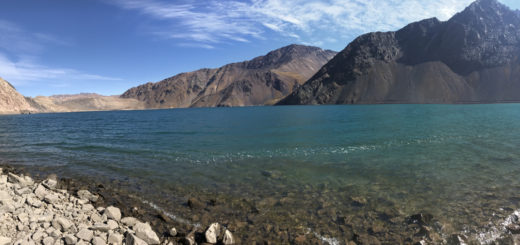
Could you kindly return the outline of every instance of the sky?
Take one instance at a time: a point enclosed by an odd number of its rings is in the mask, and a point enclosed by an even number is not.
[[[244,61],[267,53],[272,50],[294,43],[316,46],[337,51],[344,49],[353,39],[362,34],[375,31],[395,31],[411,22],[433,17],[446,20],[469,5],[473,0],[217,0],[1,0],[0,11],[0,76],[10,82],[25,96],[68,94],[91,92],[107,95],[121,94],[129,88],[148,82],[156,82],[179,73],[193,71],[202,68],[216,68],[228,63]],[[520,9],[520,0],[500,0],[513,9]]]

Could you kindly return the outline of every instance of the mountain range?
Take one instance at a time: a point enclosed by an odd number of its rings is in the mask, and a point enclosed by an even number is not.
[[[156,109],[165,108],[249,106],[270,105],[343,104],[418,103],[492,103],[520,101],[520,11],[511,9],[495,0],[478,0],[445,22],[432,18],[409,24],[396,32],[377,32],[365,34],[357,38],[339,53],[314,47],[299,45],[289,45],[248,61],[230,64],[214,69],[205,69],[179,74],[155,83],[148,83],[129,89],[120,96],[103,96],[95,94],[68,95],[30,98],[23,97],[7,82],[0,79],[0,113],[38,112],[58,112],[104,110]]]
[[[267,105],[273,104],[286,96],[306,81],[334,56],[336,52],[313,47],[298,45],[291,45],[268,53],[264,56],[258,57],[251,60],[238,63],[229,64],[216,69],[202,69],[197,71],[180,74],[166,79],[157,83],[148,83],[128,90],[120,97],[125,98],[133,98],[144,102],[147,108],[171,108],[194,107],[221,107]]]
[[[520,12],[512,10],[495,0],[477,0],[463,11],[444,22],[434,18],[412,23],[395,32],[378,32],[365,34],[357,38],[316,73],[310,80],[279,103],[283,105],[310,104],[365,104],[388,103],[491,103],[520,101]]]

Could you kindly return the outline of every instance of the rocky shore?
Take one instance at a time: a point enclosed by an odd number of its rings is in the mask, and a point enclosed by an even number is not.
[[[202,232],[198,229],[194,229],[190,232],[186,233],[177,232],[176,227],[169,227],[168,232],[156,233],[150,223],[142,221],[137,218],[129,216],[119,208],[113,206],[103,207],[95,205],[101,197],[84,189],[73,192],[65,189],[61,189],[56,176],[52,175],[39,182],[28,176],[7,171],[0,168],[0,245],[17,244],[29,245],[38,244],[50,245],[57,244],[92,244],[96,245],[107,244],[128,244],[149,245],[160,244],[194,244],[198,243],[215,244],[235,244],[235,239],[230,231],[222,225],[214,223]]]

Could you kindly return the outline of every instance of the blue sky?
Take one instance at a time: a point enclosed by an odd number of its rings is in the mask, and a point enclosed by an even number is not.
[[[130,87],[151,81],[155,82],[179,73],[206,67],[213,68],[229,63],[250,59],[291,43],[306,44],[339,51],[357,36],[366,32],[396,30],[410,22],[436,16],[445,21],[455,13],[464,9],[473,0],[241,0],[33,0],[2,0],[0,11],[0,76],[9,81],[24,95],[29,96],[94,92],[106,95],[120,94]],[[514,9],[520,8],[520,0],[502,0],[505,4]]]

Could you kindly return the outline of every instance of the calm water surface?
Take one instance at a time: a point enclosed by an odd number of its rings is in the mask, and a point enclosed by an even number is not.
[[[494,105],[398,105],[267,107],[101,112],[0,116],[0,159],[11,164],[45,166],[65,175],[82,175],[117,179],[140,188],[144,198],[157,198],[148,190],[157,190],[164,199],[156,202],[173,212],[182,212],[169,206],[186,200],[178,194],[185,188],[191,192],[198,191],[231,199],[245,199],[252,202],[267,221],[302,227],[313,233],[342,242],[342,237],[349,235],[339,226],[350,221],[353,231],[372,229],[370,234],[388,242],[393,239],[380,234],[387,233],[402,223],[390,219],[425,212],[433,215],[439,236],[446,237],[455,232],[464,233],[468,236],[481,236],[480,241],[486,241],[504,230],[501,224],[513,210],[520,208],[520,104],[498,104]],[[375,222],[382,222],[380,231],[373,231]],[[237,220],[247,216],[247,212],[235,214]],[[279,205],[269,204],[269,198],[275,199]],[[280,200],[288,200],[289,205],[280,205]]]

